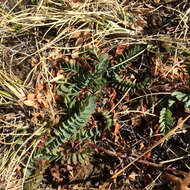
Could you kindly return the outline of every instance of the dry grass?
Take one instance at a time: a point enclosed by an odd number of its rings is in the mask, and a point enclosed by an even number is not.
[[[0,128],[1,132],[0,141],[0,177],[7,189],[23,189],[26,173],[18,175],[20,171],[19,164],[28,156],[28,165],[32,155],[40,141],[41,136],[49,126],[55,126],[61,117],[62,110],[55,100],[55,82],[59,82],[63,77],[61,69],[57,62],[61,59],[69,63],[76,62],[79,57],[87,54],[89,49],[97,55],[100,53],[109,53],[112,62],[115,56],[115,51],[120,44],[124,44],[128,47],[134,44],[147,44],[148,54],[145,63],[141,63],[146,66],[148,62],[153,63],[148,70],[154,75],[149,88],[149,94],[144,94],[130,99],[126,94],[122,95],[117,101],[115,106],[110,112],[117,110],[117,114],[128,119],[120,121],[122,126],[128,125],[129,119],[133,123],[134,119],[147,115],[152,118],[159,118],[159,114],[155,110],[159,104],[163,102],[164,97],[171,94],[170,90],[174,89],[183,88],[184,82],[181,86],[180,80],[186,81],[190,73],[185,73],[185,69],[190,63],[190,36],[189,32],[190,14],[190,9],[186,1],[175,1],[173,5],[171,1],[148,0],[140,1],[96,0],[85,0],[81,1],[63,0],[57,1],[53,0],[29,1],[31,0],[9,1],[8,0],[1,3],[0,10],[0,110]],[[142,105],[138,106],[134,105],[140,98],[143,105],[150,96],[153,101],[152,106],[145,111]],[[153,189],[154,179],[145,189]],[[163,97],[157,102],[156,97]],[[143,138],[135,139],[140,142]],[[28,128],[31,128],[31,133],[28,132]],[[188,162],[185,168],[190,167]],[[150,134],[150,138],[155,134]],[[140,150],[137,154],[142,154]],[[124,101],[128,98],[128,102]],[[17,132],[21,129],[21,133]]]

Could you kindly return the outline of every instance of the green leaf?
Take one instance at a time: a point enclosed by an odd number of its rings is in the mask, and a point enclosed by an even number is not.
[[[189,95],[185,93],[178,91],[176,91],[171,94],[171,95],[175,97],[177,98],[175,99],[179,99],[177,100],[184,102],[188,101],[189,97]]]
[[[174,106],[173,105],[176,101],[173,99],[169,99],[168,102],[168,106],[170,107]]]
[[[170,131],[173,126],[173,121],[172,112],[167,108],[163,108],[160,113],[160,117],[159,121],[160,125],[160,131],[166,134],[167,133]]]
[[[73,164],[77,164],[78,160],[77,158],[77,154],[75,153],[73,153],[72,156],[72,160]]]
[[[85,161],[80,153],[78,155],[78,161],[82,164],[86,163],[85,162]]]
[[[111,69],[114,70],[116,69],[118,74],[129,62],[130,61],[141,54],[142,53],[143,53],[146,48],[147,47],[143,44],[136,44],[136,45],[126,52],[125,50],[122,55],[120,55],[118,59],[119,59]]]
[[[186,108],[190,109],[190,100],[186,102],[185,105]]]

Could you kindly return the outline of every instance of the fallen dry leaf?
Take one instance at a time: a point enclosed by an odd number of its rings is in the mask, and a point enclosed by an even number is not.
[[[49,109],[49,107],[48,102],[42,99],[41,99],[40,103],[47,109]]]
[[[74,38],[78,39],[81,35],[81,32],[79,31],[75,31],[77,32],[73,31],[69,36],[69,38]],[[74,30],[76,30],[75,28]]]
[[[31,62],[32,63],[30,63],[32,68],[37,65],[38,61],[36,58],[32,57]]]
[[[63,177],[62,179],[60,172],[60,169],[58,165],[55,165],[54,167],[50,169],[51,174],[57,182],[62,182],[63,181]]]
[[[10,113],[6,114],[2,117],[6,120],[4,121],[9,121],[15,118],[16,116],[16,114],[14,113]]]
[[[52,101],[52,95],[49,91],[47,93],[46,91],[45,97],[46,95],[46,99],[50,102]]]
[[[115,142],[117,143],[119,139],[120,130],[119,132],[119,130],[121,126],[117,123],[115,125],[114,133],[113,134],[115,138]]]
[[[30,114],[35,117],[38,117],[40,114],[41,113],[33,112]]]
[[[35,91],[36,93],[42,90],[43,90],[43,85],[40,84],[36,86]]]
[[[125,44],[127,43],[121,43],[123,44],[119,44],[116,50],[116,55],[121,55],[125,49],[127,45]]]
[[[79,39],[78,37],[75,43],[75,46],[79,46],[78,47],[83,45],[84,39],[83,37],[79,37]]]
[[[41,99],[45,96],[41,93],[38,93],[36,97],[37,100]]]
[[[154,0],[155,3],[158,4],[160,3],[160,0]]]
[[[174,175],[168,173],[164,173],[164,179],[165,179],[169,182],[170,182],[175,186],[175,190],[190,190],[190,188],[188,187],[190,183],[190,172],[186,173],[188,172],[184,172],[180,171],[177,173],[185,176],[184,177],[182,180],[181,178]]]
[[[38,107],[35,101],[31,100],[25,100],[23,103],[27,106],[36,108],[37,110]]]
[[[129,178],[131,181],[135,181],[136,179],[137,174],[136,174],[133,170],[129,176]]]
[[[34,100],[35,98],[35,94],[31,93],[30,92],[27,96],[27,100]]]
[[[75,50],[71,55],[72,59],[76,59],[79,58],[79,50],[77,51]]]
[[[75,2],[71,1],[72,2],[69,2],[70,7],[73,9],[77,9],[81,8],[83,4],[80,2],[79,1]]]

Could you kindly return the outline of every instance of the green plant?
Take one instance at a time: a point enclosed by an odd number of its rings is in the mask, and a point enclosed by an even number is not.
[[[136,79],[132,81],[128,80],[125,79],[125,75],[124,77],[120,77],[120,75],[123,70],[127,64],[146,50],[146,45],[140,44],[136,44],[138,45],[135,45],[127,51],[125,51],[116,59],[115,64],[113,67],[109,68],[109,70],[108,75],[107,73],[109,83],[117,89],[125,92],[129,90],[130,88],[130,94],[132,94],[136,92],[136,90],[141,90],[145,88],[149,83],[151,78],[149,74],[148,73],[144,74],[144,76],[139,79],[135,78]]]
[[[92,95],[88,95],[85,99],[82,98],[79,107],[77,99],[84,88],[85,89],[87,87],[93,90],[95,86],[101,85],[100,86],[110,79],[110,75],[111,76],[115,75],[117,78],[122,69],[123,69],[125,64],[123,64],[124,58],[132,60],[140,52],[144,49],[144,45],[136,45],[129,50],[127,54],[125,53],[121,60],[122,64],[118,61],[116,64],[117,68],[108,68],[109,58],[108,54],[103,54],[99,56],[98,61],[95,62],[95,67],[92,71],[88,72],[86,66],[80,66],[76,64],[64,64],[63,67],[65,73],[68,78],[64,81],[60,82],[57,88],[57,93],[62,96],[68,113],[71,114],[66,120],[59,124],[57,128],[52,131],[52,134],[46,142],[44,146],[40,151],[39,149],[34,157],[45,156],[47,160],[53,160],[57,159],[60,155],[59,146],[71,139],[74,141],[85,141],[91,139],[96,140],[96,138],[101,136],[102,132],[106,129],[110,128],[112,124],[112,119],[109,114],[106,113],[102,114],[104,123],[104,127],[101,131],[98,126],[87,128],[88,120],[92,115],[95,111],[95,99]],[[143,88],[147,84],[150,78],[147,75],[144,80],[138,83],[135,83],[133,87],[133,91]],[[120,83],[120,90],[127,90],[122,87],[121,86],[122,83],[121,78]],[[124,88],[128,88],[127,84]]]
[[[184,103],[184,107],[189,109],[190,107],[190,94],[187,92],[175,91],[170,95],[174,97],[179,101],[180,101]],[[172,101],[171,99],[170,102]],[[174,103],[174,100],[173,101]]]
[[[72,163],[76,164],[77,162],[81,163],[88,157],[89,151],[84,150],[80,152],[75,151],[70,154],[65,154],[64,151],[61,151],[61,147],[70,140],[76,143],[79,142],[85,142],[92,141],[95,143],[98,138],[100,138],[104,131],[110,129],[113,123],[112,113],[106,111],[102,112],[96,112],[96,103],[97,99],[95,96],[102,98],[102,88],[106,85],[110,85],[122,91],[126,91],[130,88],[133,93],[137,90],[142,90],[150,82],[150,76],[147,74],[140,80],[133,82],[128,82],[119,77],[120,74],[123,70],[127,62],[132,60],[142,53],[145,49],[145,45],[135,45],[117,61],[115,67],[110,67],[108,54],[101,54],[96,60],[93,67],[88,68],[77,63],[73,64],[63,64],[62,68],[65,75],[64,80],[58,82],[56,93],[62,97],[63,105],[62,103],[64,114],[62,120],[55,128],[51,129],[50,135],[46,134],[47,138],[48,138],[42,148],[37,148],[32,157],[28,170],[34,171],[32,172],[27,172],[31,175],[35,170],[37,162],[42,159],[47,160],[50,162],[59,159],[63,162],[65,161],[70,164]],[[95,125],[90,124],[89,120],[92,116],[95,121]]]
[[[98,85],[97,82],[102,76],[105,72],[108,66],[109,60],[109,58],[107,54],[104,54],[100,56],[99,59],[95,65],[95,69],[93,71],[89,72],[88,72],[87,68],[79,66],[77,65],[79,64],[65,64],[63,67],[65,72],[69,73],[69,77],[71,74],[72,73],[74,73],[71,78],[68,79],[68,81],[60,83],[57,88],[57,93],[63,97],[64,98],[64,102],[68,109],[72,109],[76,102],[76,98],[81,92],[84,88],[88,86],[89,87],[94,85],[94,82],[97,86]]]
[[[126,64],[127,64],[135,58],[139,56],[141,54],[146,50],[146,45],[142,44],[137,44],[135,45],[127,51],[125,51],[116,59],[115,64],[114,66],[110,68],[111,71],[115,73],[119,73],[125,68]]]
[[[160,125],[160,131],[166,133],[173,127],[174,121],[173,116],[172,118],[172,113],[171,109],[177,101],[182,102],[184,104],[184,108],[187,109],[189,109],[190,107],[190,95],[188,91],[184,92],[180,91],[175,91],[171,93],[171,95],[168,100],[168,108],[164,107],[160,112],[160,117],[159,121]]]
[[[62,155],[61,158],[62,156],[61,161],[64,165],[66,163],[70,165],[74,164],[74,165],[79,163],[83,165],[84,164],[89,160],[89,153],[90,155],[93,151],[94,150],[90,147],[88,147],[78,148],[78,146],[76,150],[70,150],[69,148],[69,152],[66,153],[64,152],[60,154]]]
[[[128,80],[123,79],[125,78],[120,78],[118,74],[114,73],[116,74],[112,75],[112,79],[111,81],[113,86],[117,89],[121,91],[126,92],[130,89],[130,93],[131,95],[137,91],[135,90],[145,90],[145,87],[149,84],[150,80],[150,76],[149,74],[145,74],[145,76],[140,80],[139,81],[135,80],[132,82]]]
[[[162,108],[161,112],[160,113],[160,117],[159,121],[160,125],[160,131],[166,134],[167,133],[170,131],[173,126],[174,122],[173,120],[172,113],[168,108]]]
[[[11,26],[14,30],[18,32],[22,30],[21,29],[24,27],[20,24],[14,23],[11,23]]]
[[[49,160],[54,160],[58,158],[59,156],[59,146],[66,142],[70,139],[76,140],[80,140],[81,139],[77,139],[79,133],[81,133],[82,127],[86,126],[88,122],[88,120],[94,112],[95,110],[95,103],[94,105],[95,100],[93,96],[87,96],[80,104],[77,110],[72,116],[65,121],[59,124],[58,128],[53,130],[52,134],[46,142],[43,148],[37,151],[37,154],[33,156],[35,157],[39,157],[39,154]]]

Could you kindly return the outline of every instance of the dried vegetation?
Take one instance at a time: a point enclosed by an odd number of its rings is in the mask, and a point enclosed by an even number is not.
[[[144,189],[149,190],[170,189],[185,190],[190,189],[190,162],[189,158],[190,132],[189,124],[190,102],[190,35],[189,31],[190,23],[190,8],[188,0],[145,0],[141,1],[113,0],[10,0],[0,1],[0,169],[0,189],[23,189],[27,190],[46,189],[124,189],[131,190]]]

